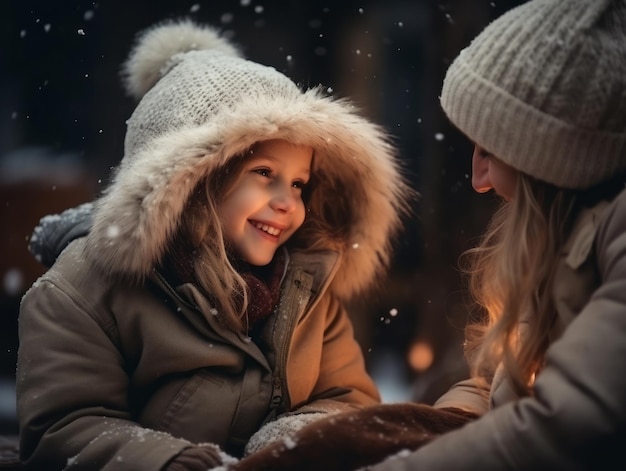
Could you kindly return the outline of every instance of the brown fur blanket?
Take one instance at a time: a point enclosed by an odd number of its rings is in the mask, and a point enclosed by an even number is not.
[[[459,409],[437,409],[427,405],[410,403],[383,404],[329,416],[307,425],[293,435],[273,443],[257,452],[246,457],[227,469],[234,471],[280,471],[285,470],[316,471],[322,469],[326,471],[350,471],[380,462],[387,457],[405,450],[414,450],[439,435],[462,426],[478,416]]]

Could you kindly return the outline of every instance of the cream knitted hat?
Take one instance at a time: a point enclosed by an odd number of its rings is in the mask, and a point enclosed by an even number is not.
[[[401,227],[401,218],[414,194],[408,185],[390,138],[383,129],[361,116],[350,102],[332,97],[319,87],[303,91],[286,76],[273,68],[243,58],[236,47],[210,27],[183,20],[158,24],[139,36],[125,65],[124,76],[127,89],[139,102],[128,122],[124,156],[110,184],[96,202],[93,227],[87,239],[86,253],[105,274],[143,279],[150,274],[165,252],[180,223],[186,204],[197,185],[257,142],[278,138],[314,148],[313,171],[317,177],[316,191],[328,197],[329,203],[324,214],[308,214],[308,218],[319,217],[330,223],[334,214],[350,214],[349,220],[332,222],[345,225],[345,251],[331,287],[337,295],[348,298],[373,284],[390,261],[393,237]]]
[[[459,55],[448,69],[443,85],[441,100],[443,109],[451,121],[473,141],[513,167],[536,178],[563,188],[585,189],[626,172],[626,0],[532,0],[509,11],[491,23]]]
[[[297,99],[302,91],[287,77],[273,68],[243,59],[235,46],[220,36],[215,29],[188,21],[179,21],[160,24],[147,30],[140,35],[124,67],[124,81],[129,94],[140,101],[128,123],[125,145],[125,158],[129,159],[140,149],[158,137],[173,131],[219,121],[221,113],[234,108],[245,99],[275,99],[284,98]]]

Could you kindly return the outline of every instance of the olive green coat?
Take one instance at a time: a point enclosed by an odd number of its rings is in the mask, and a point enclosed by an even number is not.
[[[76,240],[66,249],[52,269],[46,273],[24,297],[20,322],[18,393],[22,456],[31,463],[57,470],[69,460],[81,469],[158,469],[170,458],[190,443],[210,442],[219,444],[232,454],[238,454],[248,439],[266,420],[288,411],[333,411],[356,404],[372,404],[378,401],[377,390],[365,371],[363,360],[345,311],[328,291],[328,283],[338,264],[337,254],[293,254],[282,284],[283,294],[277,311],[268,319],[262,333],[254,340],[225,329],[218,321],[208,301],[191,283],[172,288],[156,272],[145,282],[145,288],[111,283],[81,259],[85,239]]]

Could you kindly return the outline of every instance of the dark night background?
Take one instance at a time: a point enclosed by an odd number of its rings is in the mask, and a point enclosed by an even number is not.
[[[383,0],[342,1],[255,0],[101,1],[5,0],[0,7],[0,219],[3,229],[0,234],[0,433],[15,433],[14,386],[19,300],[43,269],[26,250],[28,238],[41,217],[87,201],[99,194],[122,155],[125,124],[135,105],[120,86],[119,71],[136,32],[165,19],[187,17],[217,26],[241,47],[248,58],[277,68],[304,87],[322,84],[338,96],[351,98],[368,118],[386,127],[393,136],[412,182],[421,195],[401,237],[390,275],[377,293],[350,306],[358,338],[365,351],[368,367],[380,386],[385,401],[414,400],[430,402],[465,373],[461,354],[462,332],[467,315],[464,287],[458,268],[459,253],[474,244],[496,202],[493,197],[474,195],[470,183],[471,144],[447,123],[437,101],[446,66],[488,22],[522,1],[506,0]]]

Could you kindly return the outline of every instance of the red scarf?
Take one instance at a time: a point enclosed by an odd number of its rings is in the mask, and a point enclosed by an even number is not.
[[[248,302],[247,314],[248,318],[248,328],[252,329],[256,323],[266,318],[272,313],[280,298],[280,284],[284,272],[286,261],[285,250],[281,249],[276,252],[274,259],[268,265],[259,267],[248,264],[241,260],[233,260],[233,266],[240,274],[246,283],[247,288]],[[167,257],[162,267],[167,280],[175,285],[185,282],[194,282],[192,263],[176,266],[171,257]]]
[[[278,302],[280,297],[280,286],[285,266],[285,256],[283,250],[279,250],[270,264],[262,267],[252,266],[241,262],[235,265],[236,267],[247,284],[248,304],[247,312],[249,329],[252,329],[256,323],[266,318],[272,313]]]

